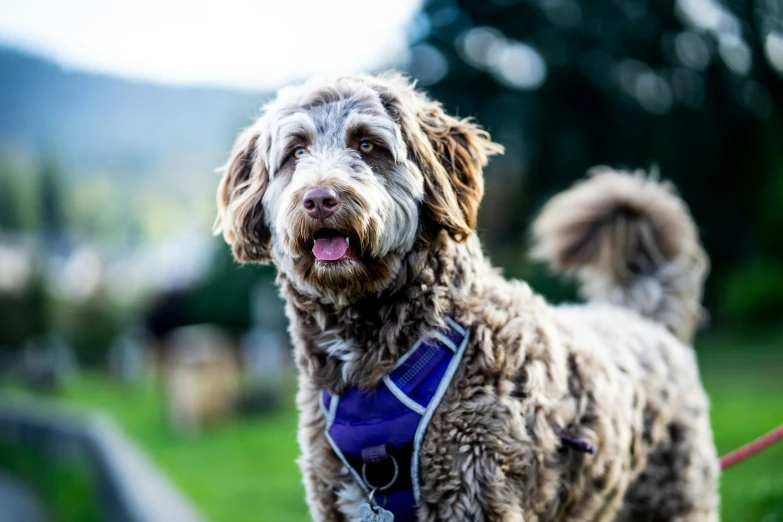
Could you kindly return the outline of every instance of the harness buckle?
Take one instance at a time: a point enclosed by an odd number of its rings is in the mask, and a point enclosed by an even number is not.
[[[378,464],[386,461],[390,458],[388,447],[386,444],[367,447],[361,450],[361,457],[364,463],[373,464]]]

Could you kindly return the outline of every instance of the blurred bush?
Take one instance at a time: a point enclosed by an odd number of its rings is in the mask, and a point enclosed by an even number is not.
[[[722,310],[725,317],[730,318],[731,325],[738,328],[763,327],[780,327],[783,310],[783,266],[779,263],[763,259],[756,259],[734,271],[728,278],[722,304]]]
[[[239,265],[234,261],[229,248],[225,246],[224,241],[220,238],[215,240],[214,255],[204,275],[190,287],[168,291],[153,296],[146,306],[146,326],[156,337],[161,338],[173,329],[183,326],[199,324],[213,324],[237,336],[249,330],[255,323],[251,304],[254,291],[261,284],[271,285],[274,278],[274,270],[271,266]]]
[[[97,293],[78,303],[69,303],[66,310],[62,312],[66,335],[72,346],[80,363],[90,366],[103,366],[106,361],[106,355],[112,343],[123,330],[123,317],[119,308],[105,294]]]
[[[44,336],[50,328],[48,301],[45,285],[40,276],[36,275],[23,290],[16,292],[0,292],[0,347],[8,349],[20,349],[26,340]]]

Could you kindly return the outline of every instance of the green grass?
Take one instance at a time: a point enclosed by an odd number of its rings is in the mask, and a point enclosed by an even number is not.
[[[722,455],[783,424],[783,331],[772,335],[760,336],[711,336],[697,342],[702,377],[712,403],[712,425],[718,451]],[[721,484],[722,520],[729,522],[783,522],[783,441],[776,445],[724,472]]]
[[[0,439],[0,461],[2,468],[27,484],[37,495],[49,514],[57,522],[100,522],[100,515],[92,494],[92,484],[89,470],[84,463],[56,461],[28,448],[11,445]],[[47,470],[43,474],[40,470]]]
[[[296,441],[296,417],[291,390],[282,413],[266,418],[236,421],[198,435],[185,436],[173,434],[164,421],[161,401],[152,380],[132,386],[122,386],[96,374],[87,374],[73,382],[63,395],[66,400],[98,408],[111,414],[150,454],[157,463],[212,522],[304,521],[308,519],[299,472],[295,462],[298,452]],[[712,335],[697,342],[703,379],[712,400],[713,428],[721,455],[783,423],[783,334],[765,337]],[[727,471],[722,478],[722,521],[763,522],[783,521],[783,448],[781,444]]]
[[[76,380],[66,391],[64,399],[100,409],[111,414],[198,507],[210,522],[309,521],[299,470],[295,463],[298,452],[296,437],[296,415],[292,392],[288,394],[283,411],[272,416],[256,419],[242,419],[195,434],[184,435],[173,432],[164,419],[163,404],[152,379],[130,387],[112,382],[101,376],[86,375]]]

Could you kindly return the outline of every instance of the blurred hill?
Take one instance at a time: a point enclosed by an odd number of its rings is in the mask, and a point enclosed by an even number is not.
[[[252,120],[265,96],[258,93],[247,93],[206,88],[188,88],[153,85],[64,69],[53,63],[7,48],[0,47],[0,145],[9,154],[31,158],[54,157],[65,177],[86,180],[107,173],[130,196],[148,188],[153,179],[156,192],[199,198],[214,190],[216,178],[213,172],[226,158],[236,132]],[[187,184],[187,191],[177,190],[177,184]]]
[[[219,176],[214,170],[225,161],[238,131],[253,120],[267,95],[261,93],[156,85],[64,69],[49,61],[8,48],[0,47],[0,268],[7,273],[0,280],[0,289],[10,290],[7,303],[0,301],[0,311],[15,310],[23,317],[41,319],[27,327],[9,315],[0,327],[17,331],[15,336],[0,336],[0,345],[21,346],[21,339],[45,333],[53,328],[75,330],[65,323],[79,323],[78,317],[64,319],[47,301],[84,302],[87,332],[101,314],[117,315],[116,302],[137,302],[139,297],[162,290],[192,285],[209,270],[218,240],[211,237],[211,225],[215,215],[214,196]]]

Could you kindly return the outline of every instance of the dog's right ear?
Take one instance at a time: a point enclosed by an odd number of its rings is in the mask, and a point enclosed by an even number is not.
[[[222,169],[223,173],[217,192],[217,201],[218,213],[214,227],[215,234],[222,232],[226,241],[231,245],[235,259],[240,262],[250,262],[265,263],[270,262],[271,234],[264,221],[262,199],[268,183],[268,173],[263,157],[262,145],[260,141],[260,127],[258,122],[242,132],[237,139],[228,162]]]

